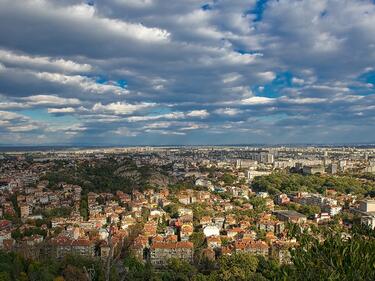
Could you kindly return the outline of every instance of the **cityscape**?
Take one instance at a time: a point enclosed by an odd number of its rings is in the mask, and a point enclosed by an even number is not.
[[[375,147],[295,147],[277,146],[273,147],[233,146],[149,147],[84,148],[5,152],[0,154],[0,249],[6,253],[12,253],[36,266],[31,260],[43,262],[54,260],[65,265],[60,271],[46,266],[35,270],[36,278],[63,278],[69,280],[145,280],[218,280],[227,275],[229,281],[239,274],[246,280],[280,280],[281,276],[287,276],[287,280],[298,280],[307,274],[316,280],[323,280],[330,268],[299,268],[296,263],[304,255],[299,248],[312,247],[316,241],[327,247],[338,234],[342,244],[350,241],[362,243],[359,263],[368,262],[367,266],[374,262],[375,194]],[[371,269],[363,272],[358,268],[353,271],[360,280],[371,280],[375,271]],[[354,264],[354,251],[349,262]],[[316,267],[320,261],[311,260]],[[231,272],[236,266],[240,272]]]
[[[375,0],[0,0],[0,281],[375,281]]]

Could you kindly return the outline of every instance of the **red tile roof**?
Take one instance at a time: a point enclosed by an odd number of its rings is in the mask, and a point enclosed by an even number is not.
[[[183,248],[192,249],[194,245],[193,244],[192,242],[186,241],[183,241],[179,242],[156,242],[152,244],[151,249],[155,249],[159,248],[164,249],[168,249]]]

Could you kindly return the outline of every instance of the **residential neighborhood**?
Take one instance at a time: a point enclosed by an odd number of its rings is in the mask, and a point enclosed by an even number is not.
[[[110,150],[23,154],[4,154],[1,164],[0,215],[0,249],[10,252],[14,251],[29,258],[50,257],[61,259],[70,254],[94,258],[105,261],[118,255],[134,255],[142,263],[150,263],[157,268],[164,268],[172,257],[191,263],[204,259],[215,260],[223,256],[242,252],[274,259],[286,264],[291,263],[290,250],[298,246],[298,242],[290,233],[290,225],[297,225],[303,231],[335,221],[342,225],[346,225],[343,214],[358,216],[361,223],[373,229],[375,225],[375,201],[364,194],[341,192],[334,187],[326,187],[320,192],[303,191],[275,192],[271,189],[259,190],[257,186],[262,178],[290,170],[305,177],[313,173],[305,168],[321,164],[320,174],[332,177],[338,176],[323,169],[338,161],[341,173],[349,171],[355,172],[367,165],[366,169],[375,164],[366,151],[366,160],[362,159],[359,150],[332,149],[332,157],[327,157],[327,151],[304,149],[296,154],[296,149],[283,148],[269,150],[196,148],[192,149],[164,148],[130,148],[122,150]],[[88,186],[79,184],[82,179],[66,172],[80,174],[85,166],[86,173],[90,173],[88,169],[97,166],[101,169],[108,169],[103,165],[116,165],[115,176],[121,174],[123,182],[114,189],[102,188],[100,181]],[[137,186],[130,178],[143,182],[143,186]],[[144,181],[142,169],[147,171],[148,182]],[[130,246],[124,249],[126,242]]]

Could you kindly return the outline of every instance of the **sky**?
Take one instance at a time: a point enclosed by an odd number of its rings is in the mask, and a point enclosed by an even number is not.
[[[173,0],[0,0],[0,145],[48,145],[65,144],[120,145],[151,145],[174,144],[185,145],[216,144],[351,143],[375,143],[375,0]]]

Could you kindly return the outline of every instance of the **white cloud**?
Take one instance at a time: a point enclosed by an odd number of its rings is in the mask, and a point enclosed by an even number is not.
[[[52,6],[48,1],[42,0],[31,0],[26,3],[21,3],[27,8],[32,10],[45,9],[50,11],[43,13],[41,13],[44,17],[48,15],[55,18],[57,20],[64,20],[74,22],[78,25],[86,25],[90,24],[96,28],[98,32],[106,32],[111,34],[114,36],[140,40],[147,42],[160,41],[168,40],[170,35],[167,30],[151,27],[147,27],[140,23],[132,23],[121,20],[101,17],[95,10],[95,6],[90,6],[84,3],[70,6],[61,7]],[[9,1],[4,1],[10,4]]]
[[[28,125],[24,125],[10,126],[9,125],[8,130],[12,132],[27,132],[35,130],[39,128],[38,126],[31,124],[26,124]]]
[[[154,1],[152,0],[113,0],[117,3],[122,5],[127,6],[133,7],[140,8],[151,6],[153,5]]]
[[[19,119],[26,120],[29,119],[25,116],[17,113],[5,111],[0,111],[0,120],[12,120]]]
[[[255,97],[252,97],[245,99],[242,100],[241,103],[247,105],[253,105],[264,104],[268,104],[274,102],[274,100],[273,98],[263,97],[253,96]]]
[[[182,136],[187,134],[184,134],[186,133],[173,131],[161,130],[148,129],[144,131],[147,133],[150,133],[164,135],[180,135]]]
[[[77,133],[86,131],[87,129],[88,128],[79,123],[75,123],[77,124],[72,124],[68,125],[64,124],[48,124],[48,125],[45,130],[47,132],[65,132],[63,133],[72,132]]]
[[[7,101],[9,102],[0,102],[0,109],[19,109],[28,108],[29,106],[29,105],[25,103],[13,102]]]
[[[106,84],[102,84],[98,83],[93,79],[78,75],[72,75],[72,76],[60,74],[61,73],[54,73],[40,72],[35,74],[36,77],[40,79],[52,82],[70,86],[78,87],[85,91],[97,94],[109,93],[113,93],[117,95],[123,95],[128,94],[129,90],[114,85]]]
[[[184,131],[196,130],[201,129],[207,129],[208,127],[208,125],[206,124],[200,124],[192,123],[188,125],[188,126],[180,128],[179,130]]]
[[[304,80],[296,77],[293,77],[292,79],[292,83],[296,85],[302,85],[306,82]]]
[[[165,122],[158,122],[150,123],[144,126],[143,128],[146,129],[153,129],[168,128],[174,123],[170,122],[167,122],[163,121]]]
[[[125,127],[122,127],[117,129],[113,132],[118,135],[130,137],[134,137],[138,135],[139,133],[139,132],[131,130],[130,129]]]
[[[194,117],[205,118],[209,116],[209,112],[208,114],[207,110],[194,110],[186,114],[189,117]]]
[[[23,55],[17,54],[11,51],[0,49],[0,60],[4,63],[8,63],[17,65],[24,68],[27,67],[32,67],[41,68],[45,67],[60,70],[66,72],[88,72],[92,70],[92,66],[88,64],[82,64],[75,62],[71,60],[67,60],[60,58],[55,58],[39,56],[33,56]]]
[[[23,98],[22,99],[29,105],[35,106],[36,105],[79,105],[81,101],[75,98],[62,98],[57,96],[49,95],[33,95],[35,96],[31,96]]]
[[[283,101],[292,104],[311,104],[322,103],[327,101],[327,99],[321,98],[291,98],[283,97],[279,99],[281,100],[279,101]]]
[[[268,72],[262,72],[257,74],[260,79],[266,82],[269,82],[275,79],[276,78],[276,74],[275,73],[271,71],[266,71]]]
[[[61,113],[74,113],[76,111],[75,108],[69,107],[65,107],[63,108],[48,108],[48,113],[56,114]]]
[[[157,115],[153,115],[139,116],[131,116],[126,119],[130,122],[138,122],[155,120],[162,119],[181,119],[185,117],[185,114],[182,112],[173,112],[169,113]]]
[[[116,102],[114,103],[110,103],[106,105],[104,105],[101,103],[97,103],[93,106],[92,110],[95,112],[102,112],[106,113],[106,112],[110,113],[119,114],[123,114],[128,115],[126,114],[131,114],[137,111],[153,107],[156,105],[153,103],[146,103],[130,104],[122,102]]]
[[[215,112],[215,113],[224,115],[233,116],[237,115],[242,112],[240,111],[242,110],[240,110],[236,108],[220,108],[222,109],[217,109]]]
[[[369,0],[303,0],[268,0],[261,20],[254,22],[256,16],[250,13],[257,1],[253,0],[213,1],[107,0],[88,5],[81,1],[36,0],[24,1],[0,0],[0,110],[15,113],[26,108],[33,113],[30,117],[17,115],[0,118],[0,142],[13,140],[21,142],[28,138],[37,141],[57,141],[102,142],[107,134],[117,134],[113,140],[120,141],[122,136],[134,136],[124,140],[134,144],[150,142],[164,143],[180,140],[176,136],[183,134],[190,135],[183,141],[201,143],[233,141],[224,132],[237,132],[239,141],[275,141],[275,134],[278,142],[310,139],[324,142],[339,139],[339,134],[326,136],[319,132],[332,132],[328,128],[353,132],[342,139],[375,139],[375,134],[370,133],[375,116],[373,110],[374,98],[372,78],[375,62],[375,5]],[[55,116],[42,122],[46,111]],[[80,120],[80,124],[73,128],[70,123],[74,119]],[[201,9],[202,4],[210,4],[210,10]],[[145,139],[145,130],[154,136]],[[276,77],[280,79],[280,83],[270,84]],[[221,138],[212,137],[211,133],[222,134]],[[72,114],[72,118],[61,117],[65,114]],[[364,133],[363,127],[370,128]]]
[[[223,79],[223,83],[225,83],[225,84],[234,82],[240,79],[241,77],[241,75],[235,73],[232,73],[224,75]]]

